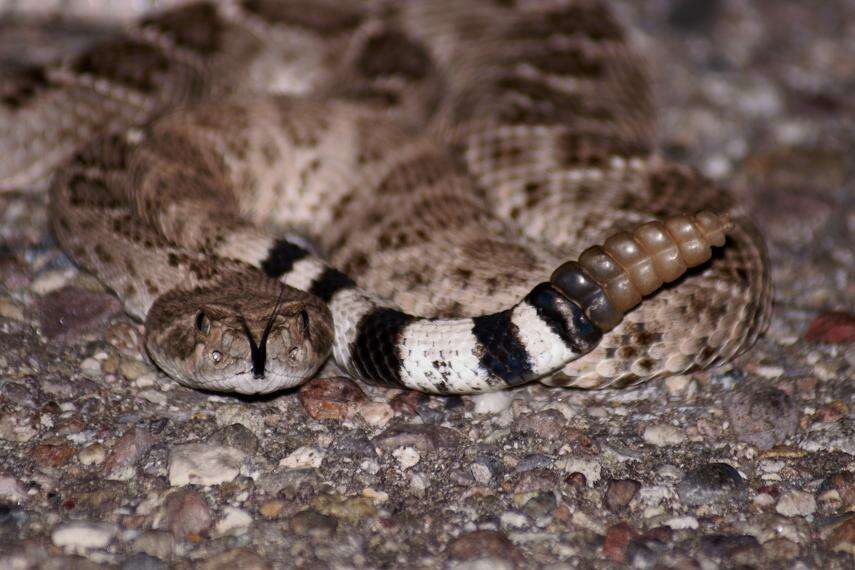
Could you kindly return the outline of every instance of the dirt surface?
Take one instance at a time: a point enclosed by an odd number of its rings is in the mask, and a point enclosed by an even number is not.
[[[663,151],[733,185],[768,238],[775,288],[775,308],[770,331],[732,366],[621,391],[571,391],[532,386],[495,395],[443,398],[359,386],[347,380],[316,381],[297,391],[251,400],[205,394],[180,387],[150,366],[139,348],[142,328],[121,313],[119,303],[60,254],[47,230],[43,195],[28,193],[0,195],[0,568],[92,568],[445,567],[463,568],[562,567],[603,568],[623,563],[640,568],[852,568],[855,563],[855,445],[853,381],[855,362],[855,286],[852,282],[855,220],[855,4],[847,0],[808,2],[789,0],[654,0],[619,4],[621,16],[637,30],[637,44],[650,60],[661,110]],[[0,63],[49,59],[59,45],[72,50],[105,28],[57,22],[35,27],[6,19],[0,21]]]

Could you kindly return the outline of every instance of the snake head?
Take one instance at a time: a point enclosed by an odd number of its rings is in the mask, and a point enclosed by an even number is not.
[[[151,357],[160,368],[183,384],[198,389],[249,394],[268,393],[297,386],[312,376],[329,356],[333,337],[332,318],[326,305],[315,296],[261,277],[236,276],[208,286],[187,290],[173,290],[159,297],[148,312],[146,320],[146,347]]]

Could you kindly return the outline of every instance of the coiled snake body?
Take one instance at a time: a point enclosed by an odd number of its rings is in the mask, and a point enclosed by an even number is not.
[[[600,2],[547,0],[526,2],[327,2],[235,0],[219,3],[192,3],[146,19],[119,39],[109,40],[53,68],[20,72],[4,97],[0,120],[0,189],[24,186],[57,170],[51,184],[51,220],[56,237],[71,257],[117,293],[130,314],[146,320],[146,346],[155,363],[180,382],[201,388],[256,393],[294,386],[314,374],[330,351],[341,369],[366,381],[439,393],[481,392],[539,379],[547,384],[586,387],[624,385],[722,363],[750,346],[769,320],[769,274],[762,241],[728,193],[687,168],[666,162],[653,152],[653,112],[646,78],[612,13]]]

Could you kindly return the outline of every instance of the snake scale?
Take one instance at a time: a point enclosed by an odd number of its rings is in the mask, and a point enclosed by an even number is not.
[[[181,383],[205,389],[257,393],[291,387],[314,375],[330,353],[341,370],[368,382],[435,393],[474,393],[540,380],[549,385],[584,387],[622,386],[724,363],[750,346],[769,322],[769,268],[762,239],[728,192],[689,168],[669,162],[655,152],[653,103],[643,64],[608,5],[588,0],[365,2],[290,0],[230,0],[188,3],[146,18],[124,32],[50,67],[17,70],[0,92],[0,190],[30,187],[50,175],[51,225],[65,252],[120,296],[128,313],[146,322],[146,348],[157,365]]]

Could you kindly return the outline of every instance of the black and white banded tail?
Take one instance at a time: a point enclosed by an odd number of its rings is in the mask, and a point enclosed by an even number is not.
[[[642,225],[633,232],[615,234],[602,245],[589,248],[575,261],[568,261],[554,272],[549,282],[540,283],[513,307],[491,314],[469,318],[447,319],[422,318],[409,315],[359,288],[353,280],[309,254],[305,249],[285,239],[274,242],[261,266],[268,276],[313,293],[329,304],[335,324],[334,358],[346,371],[370,383],[434,393],[466,393],[490,391],[523,384],[549,374],[595,348],[604,333],[617,326],[624,314],[661,286],[679,277],[689,268],[705,263],[711,256],[711,246],[723,246],[730,221],[704,211],[694,216],[681,216]]]

